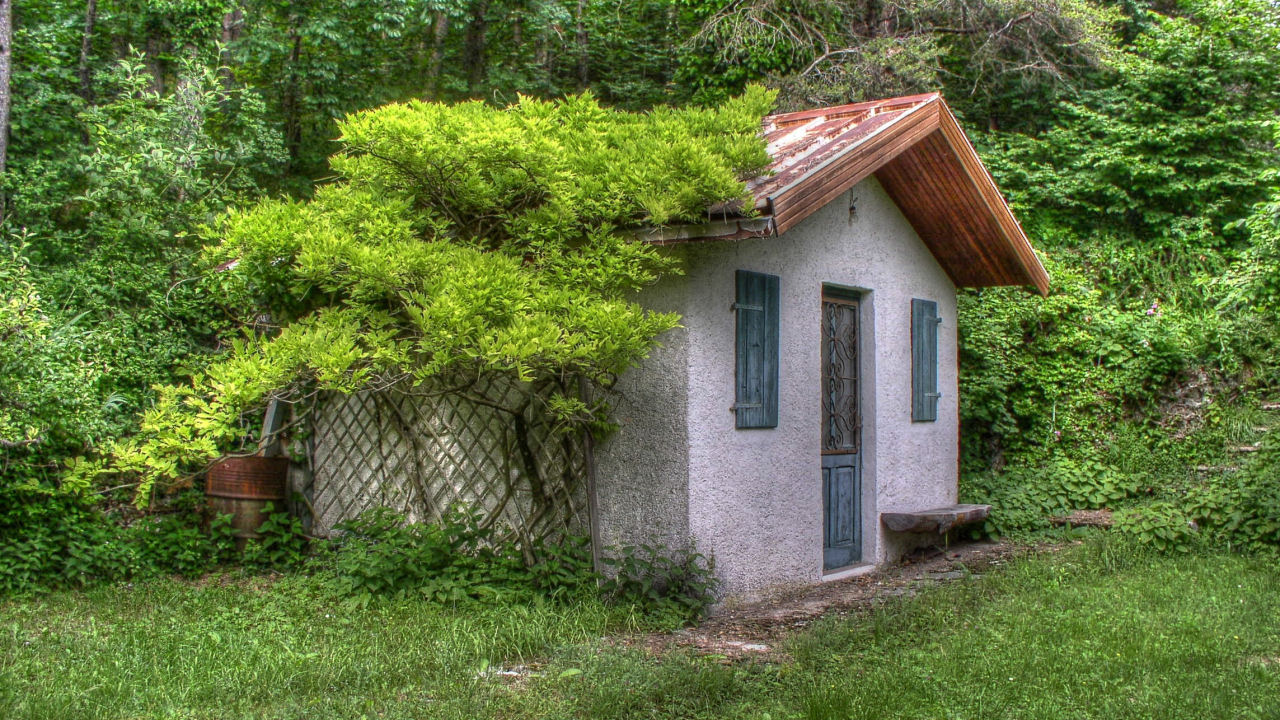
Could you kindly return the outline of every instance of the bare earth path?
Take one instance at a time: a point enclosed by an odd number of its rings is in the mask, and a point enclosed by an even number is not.
[[[654,634],[620,640],[621,644],[643,646],[656,655],[674,648],[684,648],[699,654],[722,656],[726,662],[750,659],[779,660],[775,645],[789,635],[806,627],[824,615],[834,613],[843,615],[868,609],[888,598],[913,594],[921,587],[936,583],[953,581],[984,573],[1016,558],[1047,549],[1005,542],[975,541],[956,543],[945,549],[931,548],[915,552],[898,563],[863,575],[780,593],[761,601],[722,609],[698,626],[669,634]]]

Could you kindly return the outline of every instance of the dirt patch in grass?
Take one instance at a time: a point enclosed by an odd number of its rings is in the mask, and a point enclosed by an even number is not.
[[[1055,549],[1061,546],[1016,544],[1008,541],[969,541],[951,544],[948,548],[934,547],[917,550],[895,564],[852,577],[777,593],[756,602],[723,607],[699,625],[672,633],[657,633],[620,639],[618,644],[643,647],[656,656],[678,647],[702,655],[719,656],[726,662],[752,660],[785,661],[785,656],[776,648],[780,642],[828,614],[844,615],[866,611],[891,598],[913,595],[925,586],[979,576],[1019,557]]]
[[[1060,526],[1069,525],[1073,527],[1085,527],[1108,528],[1114,525],[1113,512],[1108,509],[1100,509],[1092,510],[1082,509],[1073,511],[1069,515],[1050,518],[1054,524]]]

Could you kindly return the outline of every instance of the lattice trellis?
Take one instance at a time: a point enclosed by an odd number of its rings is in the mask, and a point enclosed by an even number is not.
[[[586,451],[581,434],[557,431],[542,411],[552,386],[541,387],[498,378],[470,384],[462,390],[443,386],[326,396],[312,415],[310,445],[312,534],[327,535],[336,524],[377,506],[387,506],[417,522],[437,520],[452,507],[481,511],[485,524],[526,547],[530,541],[556,538],[568,530],[583,533],[587,527]]]

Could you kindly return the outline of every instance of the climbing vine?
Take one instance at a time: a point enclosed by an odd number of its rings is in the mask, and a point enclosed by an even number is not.
[[[269,400],[295,401],[317,391],[350,392],[420,385],[434,379],[495,373],[529,383],[540,378],[581,378],[590,386],[605,387],[649,352],[659,335],[677,324],[676,315],[646,311],[628,296],[678,267],[654,248],[637,242],[619,227],[697,220],[712,204],[745,200],[744,179],[761,171],[768,159],[757,128],[773,101],[772,93],[753,87],[739,98],[710,109],[657,109],[643,115],[604,109],[588,94],[551,102],[524,98],[506,109],[475,102],[451,105],[411,101],[354,114],[341,123],[342,150],[330,161],[339,178],[307,201],[269,200],[226,216],[205,252],[211,285],[247,319],[269,316],[268,331],[248,331],[190,382],[161,388],[136,437],[110,445],[100,459],[76,462],[65,485],[86,490],[105,475],[135,479],[139,505],[244,439],[249,418]],[[568,392],[546,403],[565,428],[599,427],[607,418],[604,407]]]

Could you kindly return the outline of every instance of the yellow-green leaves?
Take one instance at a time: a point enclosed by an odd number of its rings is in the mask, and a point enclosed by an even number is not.
[[[548,102],[524,98],[505,110],[474,101],[454,106],[417,102],[396,104],[351,115],[342,125],[344,150],[332,160],[343,180],[322,189],[308,202],[267,201],[227,216],[220,241],[206,251],[220,285],[253,316],[269,315],[279,331],[237,342],[189,386],[164,388],[136,438],[112,447],[107,462],[77,465],[76,477],[121,473],[140,477],[139,502],[146,502],[155,484],[191,473],[256,430],[260,409],[271,399],[295,400],[318,391],[355,392],[389,385],[499,374],[525,381],[553,378],[576,391],[574,376],[605,385],[646,356],[661,333],[677,325],[676,315],[647,312],[630,295],[678,268],[669,258],[616,228],[702,219],[711,205],[745,198],[744,179],[760,172],[768,160],[758,127],[774,96],[754,87],[745,96],[714,109],[661,109],[642,115],[603,109],[589,94]],[[565,395],[550,411],[566,426],[599,429],[606,421],[595,408]]]
[[[774,99],[771,92],[754,86],[744,95],[718,108],[660,108],[641,115],[603,109],[589,94],[549,102],[523,98],[508,109],[475,102],[454,106],[420,102],[396,104],[352,115],[342,125],[345,152],[334,159],[334,167],[353,185],[410,197],[416,206],[433,208],[449,219],[458,236],[502,243],[529,243],[559,232],[573,235],[599,225],[663,224],[700,218],[710,205],[744,196],[743,180],[761,171],[769,163],[758,125]]]

